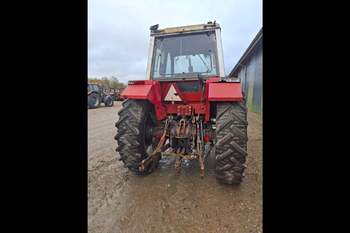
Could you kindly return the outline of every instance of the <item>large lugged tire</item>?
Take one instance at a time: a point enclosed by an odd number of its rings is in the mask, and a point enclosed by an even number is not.
[[[88,97],[88,107],[91,108],[97,108],[99,107],[101,102],[100,99],[99,95],[96,93],[91,93]]]
[[[215,106],[217,110],[216,115],[216,142],[215,146],[216,156],[216,177],[219,182],[229,184],[240,184],[242,180],[245,167],[244,163],[246,162],[247,150],[247,143],[248,139],[247,134],[247,128],[248,124],[247,119],[247,111],[245,106],[243,103],[233,102],[229,103],[219,103]]]
[[[104,102],[106,107],[112,107],[114,104],[114,102],[111,96],[106,96]]]
[[[149,155],[145,152],[151,148],[152,148],[152,138],[150,134],[153,125],[152,120],[153,109],[147,101],[129,100],[122,103],[123,108],[119,112],[119,120],[115,125],[118,130],[117,134],[115,137],[118,143],[118,146],[116,150],[120,153],[120,158],[128,169],[138,175],[143,175],[151,173],[155,167],[157,167],[159,161],[155,161],[154,166],[149,166],[142,172],[139,171],[139,163]]]

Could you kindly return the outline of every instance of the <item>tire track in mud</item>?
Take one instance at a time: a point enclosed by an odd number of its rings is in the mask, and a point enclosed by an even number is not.
[[[102,160],[97,161],[98,166],[97,164],[97,166],[93,166],[93,168],[89,169],[88,168],[88,172],[92,172],[102,168],[105,167],[110,166],[111,164],[116,162],[118,160],[116,159],[111,159],[113,160],[105,161],[100,161]]]
[[[123,167],[122,165],[118,163],[117,159],[114,159],[106,161],[97,160],[97,166],[92,166],[94,167],[88,169],[88,182],[89,186],[88,197],[88,205],[94,208],[89,209],[89,219],[93,219],[96,214],[97,214],[98,210],[110,205],[112,200],[115,200],[114,195],[116,195],[123,185],[127,181],[128,177],[127,171]]]

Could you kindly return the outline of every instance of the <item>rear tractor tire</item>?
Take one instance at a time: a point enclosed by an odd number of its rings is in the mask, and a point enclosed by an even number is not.
[[[97,108],[99,107],[101,102],[100,99],[99,95],[96,93],[91,93],[88,97],[88,106],[90,109]]]
[[[108,96],[105,98],[105,106],[108,107],[112,107],[114,105],[114,101],[113,101],[112,97]]]
[[[158,165],[159,160],[154,161],[140,173],[139,168],[140,162],[148,156],[148,152],[153,149],[152,140],[150,133],[153,126],[154,125],[152,119],[154,113],[152,107],[147,101],[127,100],[122,104],[123,108],[119,112],[119,119],[115,125],[117,127],[118,131],[115,137],[118,143],[118,146],[116,150],[120,155],[120,159],[130,171],[138,175],[145,175],[151,173]]]
[[[236,185],[240,184],[244,175],[245,165],[247,153],[247,143],[248,139],[247,134],[247,128],[248,124],[247,119],[247,109],[243,103],[236,102],[232,103],[221,103],[217,104],[216,121],[216,141],[215,148],[216,156],[215,160],[216,166],[215,171],[217,180],[221,183]]]

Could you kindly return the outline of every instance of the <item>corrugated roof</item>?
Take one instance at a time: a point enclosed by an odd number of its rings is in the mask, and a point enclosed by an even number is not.
[[[246,60],[249,56],[254,50],[258,44],[262,39],[262,28],[261,28],[253,40],[244,53],[238,62],[232,70],[229,75],[231,77],[235,77],[237,76],[239,71],[241,67],[241,65],[244,65],[246,61]]]

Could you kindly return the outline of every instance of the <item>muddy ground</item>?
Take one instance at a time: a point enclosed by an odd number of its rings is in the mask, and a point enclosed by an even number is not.
[[[160,232],[185,233],[205,232],[232,233],[257,233],[262,232],[262,131],[260,117],[250,112],[248,118],[249,123],[248,130],[249,137],[248,146],[248,153],[246,176],[242,184],[237,187],[226,186],[217,183],[212,171],[207,171],[204,179],[200,178],[197,164],[191,164],[176,175],[172,159],[162,161],[157,171],[146,177],[135,176],[123,167],[122,162],[117,160],[119,156],[115,150],[117,144],[114,138],[116,131],[114,125],[117,120],[117,113],[121,106],[121,102],[116,102],[113,108],[102,107],[88,111],[88,233],[156,233]]]

